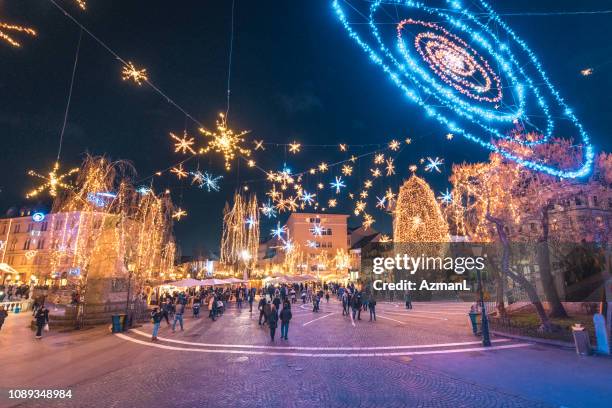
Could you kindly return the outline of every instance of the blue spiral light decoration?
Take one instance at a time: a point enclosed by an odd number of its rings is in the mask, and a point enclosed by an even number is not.
[[[410,100],[423,108],[427,116],[435,118],[452,132],[458,134],[527,168],[563,178],[579,178],[590,174],[595,154],[588,135],[574,114],[551,83],[536,56],[528,47],[499,17],[485,1],[476,0],[467,7],[457,0],[431,0],[424,2],[405,0],[333,0],[333,9],[351,38],[355,40],[375,64],[379,65]],[[535,158],[528,154],[534,146],[552,142],[551,137],[579,136],[583,156],[580,164],[574,168],[561,168],[547,162],[547,158]]]

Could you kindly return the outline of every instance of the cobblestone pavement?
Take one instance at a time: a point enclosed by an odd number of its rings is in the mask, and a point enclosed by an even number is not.
[[[318,315],[296,304],[288,340],[270,341],[266,330],[257,325],[258,314],[231,309],[215,323],[206,318],[186,319],[184,332],[173,333],[163,324],[158,343],[150,343],[150,324],[121,336],[111,335],[105,327],[69,334],[54,334],[38,342],[13,322],[0,333],[0,350],[9,345],[5,334],[25,336],[2,361],[5,375],[0,376],[0,386],[4,399],[8,388],[62,388],[73,390],[73,399],[64,401],[31,401],[0,399],[1,406],[48,407],[208,407],[229,406],[304,407],[312,404],[327,407],[490,407],[607,406],[610,388],[602,378],[612,373],[612,360],[594,358],[585,360],[568,351],[494,338],[493,349],[483,350],[469,330],[466,312],[470,305],[442,303],[415,304],[415,309],[406,312],[400,305],[379,303],[377,322],[370,323],[365,313],[354,325],[336,302],[329,302]]]

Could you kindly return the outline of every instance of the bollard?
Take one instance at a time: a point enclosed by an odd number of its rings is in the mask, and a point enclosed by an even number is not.
[[[590,355],[591,353],[590,342],[588,333],[581,324],[578,323],[572,326],[573,335],[575,343],[576,351],[578,355]]]
[[[478,333],[478,329],[477,316],[480,314],[472,311],[469,314],[469,316],[472,328],[473,334],[476,336]]]

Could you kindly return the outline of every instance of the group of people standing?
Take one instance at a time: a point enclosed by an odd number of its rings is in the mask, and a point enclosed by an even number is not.
[[[352,284],[346,287],[339,287],[336,293],[342,304],[343,312],[343,316],[351,316],[353,321],[357,320],[361,320],[361,312],[369,311],[370,317],[369,321],[376,321],[376,300],[366,291],[360,291]]]

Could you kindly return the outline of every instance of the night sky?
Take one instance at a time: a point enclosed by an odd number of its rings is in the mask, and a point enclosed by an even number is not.
[[[386,183],[396,188],[408,174],[407,166],[423,156],[444,157],[446,162],[442,174],[425,174],[436,192],[446,188],[452,162],[485,160],[488,152],[458,138],[450,142],[444,139],[447,130],[432,120],[423,119],[422,111],[409,103],[383,72],[368,60],[339,24],[328,0],[237,0],[230,120],[232,128],[253,130],[248,140],[263,139],[269,143],[286,143],[295,139],[305,144],[354,144],[385,143],[394,138],[415,140],[398,158],[398,174]],[[156,0],[90,1],[87,13],[80,12],[70,0],[57,1],[122,57],[148,69],[149,78],[201,122],[212,128],[218,112],[225,110],[231,0],[185,0],[178,2]],[[45,204],[25,201],[24,194],[36,184],[25,172],[30,168],[42,171],[50,167],[55,159],[79,29],[46,0],[0,0],[0,20],[32,26],[40,33],[36,39],[18,36],[24,46],[17,50],[0,43],[0,125],[3,152],[0,164],[0,210],[27,204]],[[78,165],[86,152],[132,161],[142,179],[181,160],[175,153],[167,132],[183,133],[186,117],[150,89],[121,81],[121,64],[88,37],[84,35],[61,160],[65,167]],[[611,150],[612,14],[567,16],[508,16],[504,18],[539,57],[551,79],[591,135],[597,150]],[[253,190],[262,192],[262,174],[243,165],[226,174],[220,156],[208,156],[189,162],[189,169],[201,168],[224,176],[220,193],[208,193],[168,175],[154,178],[155,189],[171,188],[174,201],[189,211],[189,216],[174,228],[184,255],[203,245],[216,250],[220,239],[222,207],[236,188],[248,181]],[[264,154],[257,153],[258,164],[267,169],[281,169],[284,163],[300,171],[322,161],[332,162],[342,158],[335,148],[306,148],[296,157],[270,145]],[[599,10],[612,7],[611,1],[491,0],[492,7],[500,12]],[[374,210],[378,228],[390,232],[390,217]],[[366,163],[356,170],[356,180],[364,180],[370,168]],[[580,76],[580,69],[596,67],[591,77]],[[187,129],[197,137],[196,126],[187,120]],[[386,185],[378,185],[371,193],[381,194]],[[352,151],[356,154],[374,150],[370,147]],[[263,224],[262,236],[268,233],[269,223]]]

